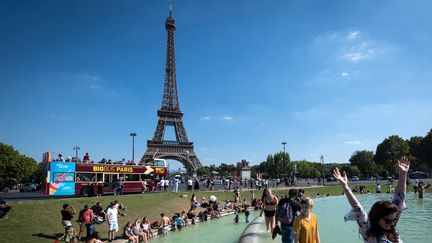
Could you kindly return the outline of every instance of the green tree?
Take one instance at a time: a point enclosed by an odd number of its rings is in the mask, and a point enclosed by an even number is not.
[[[255,165],[251,166],[251,176],[252,178],[256,178],[257,173],[262,173],[262,171],[260,169],[261,164],[264,164],[262,163],[258,164],[260,165]]]
[[[363,151],[356,151],[354,152],[349,160],[351,164],[351,165],[356,166],[359,170],[360,174],[361,174],[366,177],[372,176],[372,175],[376,173],[375,168],[376,167],[374,161],[374,155],[373,151],[361,150]]]
[[[432,170],[432,128],[424,138],[421,143],[421,156],[420,154],[421,159],[427,166],[430,173]]]
[[[378,145],[376,151],[375,155],[374,160],[376,164],[382,165],[385,170],[385,173],[380,175],[387,176],[389,174],[393,175],[396,174],[396,163],[398,159],[409,154],[409,145],[405,140],[400,137],[396,135],[392,135],[384,140],[383,142]]]
[[[417,170],[424,164],[422,156],[422,145],[423,137],[417,136],[413,136],[415,137],[411,137],[407,142],[409,146],[410,155],[410,159],[411,165],[410,163],[410,168],[412,171]]]
[[[267,159],[263,164],[263,172],[264,176],[272,178],[280,177],[282,173],[283,174],[288,174],[290,171],[290,157],[288,153],[287,153],[280,152],[273,155],[269,155],[268,154]]]
[[[219,172],[221,176],[226,176],[233,175],[234,171],[236,171],[236,166],[235,166],[232,164],[221,163],[221,165],[219,167]]]
[[[0,143],[0,183],[4,184],[9,185],[26,182],[32,180],[38,181],[41,179],[36,177],[36,173],[38,168],[37,163],[34,159],[22,155],[11,146],[6,144]]]
[[[316,172],[318,168],[319,169],[318,163],[314,163],[306,161],[307,160],[303,160],[301,161],[297,161],[292,163],[295,164],[297,169],[297,177],[306,178],[313,178],[316,176]],[[321,175],[321,173],[318,174]]]
[[[203,167],[199,167],[197,170],[197,175],[201,176],[204,175],[210,175],[210,170],[208,166],[201,166]]]

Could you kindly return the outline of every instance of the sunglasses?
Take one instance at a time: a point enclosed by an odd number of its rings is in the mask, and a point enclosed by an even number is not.
[[[387,224],[394,224],[392,223],[396,222],[396,218],[383,218],[384,222]]]

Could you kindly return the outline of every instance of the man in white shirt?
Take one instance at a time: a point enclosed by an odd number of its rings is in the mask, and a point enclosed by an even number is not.
[[[165,181],[163,177],[160,181],[160,191],[164,191],[165,185]]]
[[[169,191],[169,186],[170,182],[168,178],[166,179],[165,180],[165,191],[169,192],[167,191]]]
[[[192,191],[193,182],[191,178],[190,177],[187,181],[187,187],[188,191]]]
[[[115,239],[116,232],[117,232],[119,228],[118,225],[118,210],[115,204],[113,203],[111,203],[111,204],[107,211],[107,215],[109,227],[109,230],[108,235],[109,239],[108,241],[110,242]]]

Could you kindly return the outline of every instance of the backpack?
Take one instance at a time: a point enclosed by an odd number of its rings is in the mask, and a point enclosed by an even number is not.
[[[293,221],[294,217],[291,205],[289,202],[290,201],[284,201],[283,203],[279,205],[276,211],[276,219],[282,223],[283,224],[289,224]]]

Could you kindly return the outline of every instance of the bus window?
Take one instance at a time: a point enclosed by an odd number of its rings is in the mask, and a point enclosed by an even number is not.
[[[126,182],[127,181],[139,181],[140,177],[140,175],[138,174],[126,174],[122,175]]]
[[[111,189],[115,188],[115,185],[114,185],[117,180],[118,182],[118,174],[104,174],[104,187],[113,188]]]
[[[79,182],[90,182],[94,181],[96,174],[97,173],[76,173],[76,181]]]
[[[162,159],[155,159],[154,162],[154,166],[162,167],[166,167],[166,160]]]
[[[153,180],[154,176],[153,174],[141,174],[141,180]]]
[[[97,177],[96,180],[98,181],[102,181],[103,179],[103,174],[101,173],[97,173],[96,176]]]

